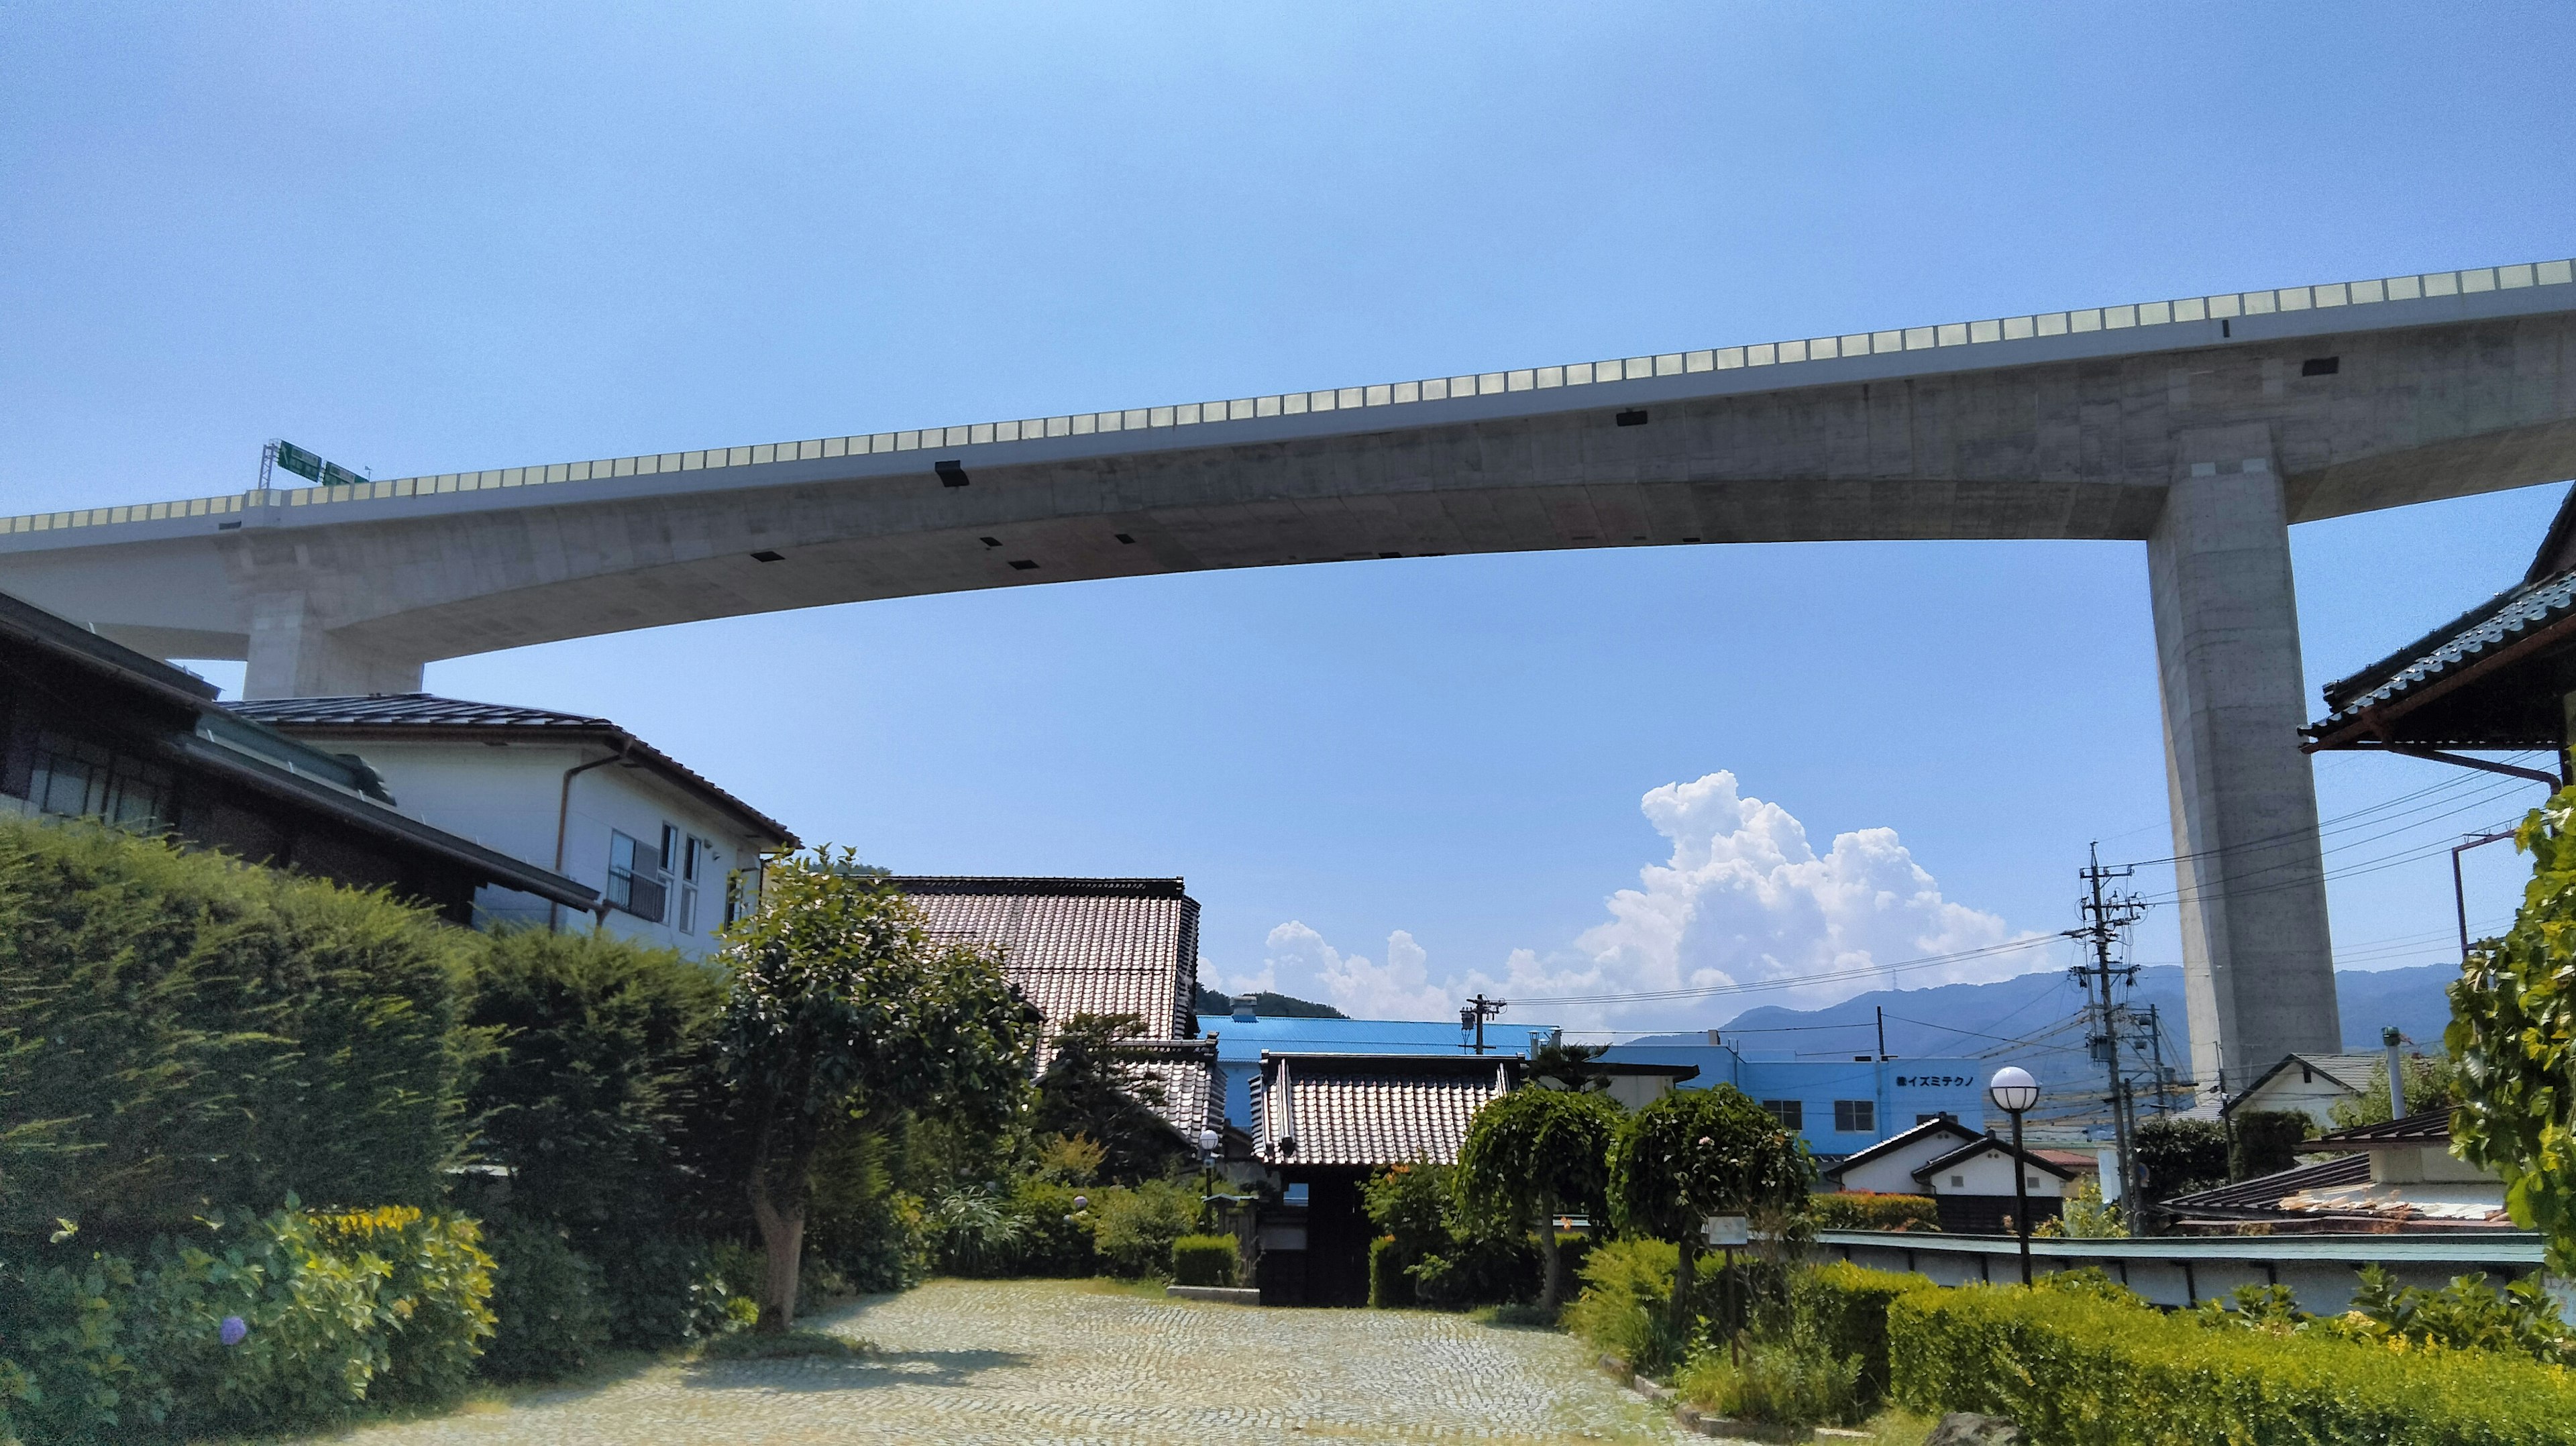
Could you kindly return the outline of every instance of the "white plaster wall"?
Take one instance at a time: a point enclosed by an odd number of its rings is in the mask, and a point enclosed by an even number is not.
[[[357,754],[379,773],[405,813],[541,867],[555,868],[559,808],[563,822],[562,874],[594,888],[606,888],[612,828],[656,849],[664,822],[709,841],[713,854],[701,871],[696,929],[684,933],[676,927],[679,880],[671,880],[672,902],[661,925],[610,909],[603,925],[613,933],[699,956],[714,949],[713,931],[722,923],[726,873],[756,867],[761,840],[745,835],[727,816],[656,772],[612,763],[573,776],[569,809],[562,809],[565,770],[610,756],[605,747],[557,743],[344,739],[298,729],[299,736],[331,751]],[[545,900],[514,891],[486,887],[477,893],[477,909],[490,919],[545,924],[553,914]],[[590,919],[565,910],[564,927],[587,927]]]
[[[2232,1113],[2250,1111],[2277,1111],[2306,1113],[2319,1129],[2333,1129],[2330,1113],[2333,1105],[2342,1100],[2357,1098],[2360,1091],[2339,1084],[2325,1074],[2312,1072],[2312,1079],[2303,1081],[2296,1067],[2284,1071],[2237,1103]]]
[[[1962,1142],[1957,1136],[1936,1132],[1843,1173],[1841,1177],[1843,1190],[1901,1194],[1920,1194],[1924,1187],[1913,1176],[1913,1172],[1932,1159],[1958,1148]],[[2006,1193],[2009,1193],[2009,1176],[2006,1176]]]
[[[1990,1148],[1975,1156],[1950,1164],[1926,1181],[1932,1194],[1995,1197],[2009,1197],[2015,1194],[2013,1159],[2003,1150]],[[2056,1176],[2032,1166],[2025,1166],[2028,1194],[2035,1198],[2060,1198],[2064,1183]]]

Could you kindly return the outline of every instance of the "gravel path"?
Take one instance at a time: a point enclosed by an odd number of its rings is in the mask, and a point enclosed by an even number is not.
[[[629,1446],[666,1442],[819,1443],[896,1441],[955,1443],[1277,1443],[1421,1440],[1497,1442],[1677,1441],[1673,1428],[1591,1368],[1577,1343],[1553,1332],[1496,1327],[1437,1313],[1354,1310],[1282,1310],[1161,1300],[1071,1282],[941,1282],[827,1313],[804,1324],[875,1342],[880,1351],[862,1360],[662,1364],[599,1388],[536,1393],[505,1407],[362,1429],[344,1438],[369,1446]]]

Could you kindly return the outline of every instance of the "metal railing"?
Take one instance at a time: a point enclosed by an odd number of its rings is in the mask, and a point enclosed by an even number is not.
[[[752,445],[288,489],[259,489],[222,496],[0,517],[0,535],[237,513],[259,506],[302,507],[816,459],[958,448],[1412,404],[1422,402],[1925,350],[2554,285],[2576,282],[2576,262],[2551,261],[2226,294],[1321,390]]]

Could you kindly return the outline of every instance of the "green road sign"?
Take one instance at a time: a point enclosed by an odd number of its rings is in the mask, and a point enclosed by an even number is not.
[[[322,479],[325,464],[319,456],[281,440],[277,445],[276,467],[318,481]]]
[[[367,480],[358,474],[335,463],[324,463],[320,480],[327,485],[354,485]]]

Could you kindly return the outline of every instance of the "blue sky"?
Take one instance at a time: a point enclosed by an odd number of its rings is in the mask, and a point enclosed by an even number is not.
[[[8,510],[238,490],[271,435],[387,476],[1230,395],[2564,255],[2576,249],[2576,122],[2562,102],[2576,13],[2563,6],[1270,6],[180,7],[0,7],[0,497]],[[1940,894],[1848,924],[1866,954],[2065,926],[2086,841],[2121,859],[2170,854],[2140,546],[2040,544],[1805,545],[1411,560],[1012,590],[720,622],[432,665],[433,691],[609,713],[793,825],[905,871],[1186,874],[1215,975],[1416,1011],[1525,950],[1542,975],[1638,922],[1605,902],[1675,852],[1640,801],[1704,852],[1791,855],[1765,925],[1809,959],[1832,888],[1924,871]],[[2310,690],[2517,578],[2559,488],[2318,524],[2294,532]],[[2532,800],[2402,760],[2333,758],[2319,772],[2329,818],[2445,786],[2334,837],[2340,869],[2405,855]],[[2450,926],[2448,862],[2435,854],[2338,880],[2334,928],[2348,968],[2433,961]],[[2473,866],[2473,913],[2509,908],[2512,864],[2493,848]],[[1715,1022],[1745,999],[1623,1013],[1629,1027]],[[2177,960],[2169,908],[2141,929],[2139,959]]]

